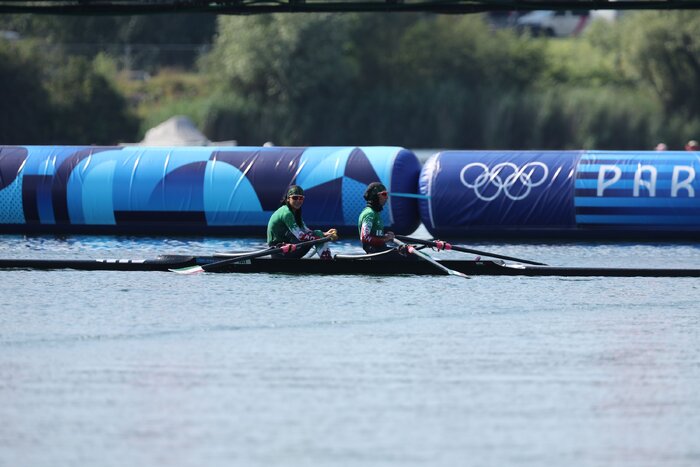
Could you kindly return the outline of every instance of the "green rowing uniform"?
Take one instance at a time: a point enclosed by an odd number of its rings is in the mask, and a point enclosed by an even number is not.
[[[361,213],[358,220],[358,229],[363,248],[368,252],[374,252],[383,250],[387,248],[383,239],[384,233],[384,227],[380,212],[376,211],[368,205]]]
[[[285,204],[275,211],[268,222],[267,238],[269,246],[277,246],[283,243],[292,244],[324,237],[324,233],[319,230],[312,230],[307,227],[302,220],[302,225],[298,225],[290,207]],[[283,254],[279,253],[271,255],[275,257],[298,258],[303,257],[312,248],[308,246],[290,253]],[[331,253],[327,243],[325,244],[316,246],[316,253],[323,259],[331,259]]]
[[[298,225],[296,221],[293,213],[289,206],[285,204],[276,210],[272,215],[269,221],[267,231],[267,241],[270,246],[277,245],[283,243],[297,243],[323,237],[324,235],[322,231],[309,229],[302,220],[302,225]]]

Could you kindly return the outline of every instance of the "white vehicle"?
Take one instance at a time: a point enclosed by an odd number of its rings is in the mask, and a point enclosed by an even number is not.
[[[521,16],[516,22],[516,27],[521,31],[527,31],[536,36],[564,37],[577,35],[582,32],[590,20],[591,16],[587,10],[558,10],[554,11],[544,10],[536,10]]]

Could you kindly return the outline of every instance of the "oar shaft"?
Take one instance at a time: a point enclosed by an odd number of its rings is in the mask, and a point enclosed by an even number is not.
[[[274,247],[259,251],[203,265],[174,269],[169,270],[181,274],[193,274],[217,269],[226,265],[251,259],[270,255],[278,253],[287,253],[297,249],[320,244],[331,241],[331,237],[325,237],[295,244],[286,244],[281,247]]]
[[[280,247],[271,248],[262,251],[228,259],[204,265],[201,267],[206,271],[233,263],[278,253],[283,253],[285,254],[300,248],[309,247],[330,241],[331,237],[324,237],[322,238],[316,239],[295,244],[286,244]]]
[[[451,250],[480,255],[501,259],[514,261],[532,265],[547,266],[543,263],[494,253],[473,249],[451,244],[446,242],[439,242],[414,238],[400,235],[396,235],[396,238],[407,242],[420,244],[447,250]]]
[[[463,273],[458,271],[453,270],[441,264],[429,255],[419,250],[411,245],[407,245],[396,237],[393,241],[398,245],[406,247],[410,253],[415,255],[419,258],[430,263],[447,274],[452,275],[459,276],[464,278],[469,279],[469,277]]]

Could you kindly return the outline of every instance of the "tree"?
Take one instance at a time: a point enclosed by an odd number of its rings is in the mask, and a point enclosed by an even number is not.
[[[0,15],[0,29],[15,30],[23,37],[41,39],[52,45],[60,45],[71,54],[84,56],[91,59],[97,54],[106,52],[121,59],[125,67],[153,71],[162,66],[192,67],[198,57],[211,43],[216,28],[216,16],[204,14],[163,14],[161,15],[105,16],[18,15]]]
[[[280,144],[351,144],[448,145],[481,144],[481,122],[495,88],[525,89],[540,75],[544,62],[542,45],[528,42],[508,32],[493,32],[477,17],[437,17],[432,15],[320,14],[220,18],[219,33],[212,52],[204,62],[204,68],[228,96],[213,113],[211,128],[220,128],[222,120],[239,125],[236,140],[254,143],[271,139]]]
[[[126,100],[114,88],[109,80],[94,70],[92,62],[84,58],[66,56],[60,48],[45,50],[44,44],[28,41],[15,45],[11,45],[6,49],[0,49],[0,101],[2,105],[0,133],[1,144],[112,144],[124,141],[133,141],[138,131],[138,120],[128,112]]]
[[[58,144],[113,144],[124,141],[133,141],[138,131],[138,120],[129,113],[125,99],[115,90],[107,79],[93,70],[91,62],[81,57],[68,57],[65,62],[47,82],[47,87],[51,95],[57,119],[54,124],[53,143]]]
[[[239,98],[226,100],[239,102],[236,109],[228,109],[230,113],[241,115],[250,123],[245,134],[235,137],[240,141],[250,141],[259,144],[270,139],[295,144],[313,144],[323,139],[310,136],[328,134],[342,125],[342,94],[350,90],[358,72],[356,58],[348,53],[348,33],[353,19],[344,15],[318,14],[314,15],[276,15],[248,17],[224,17],[219,19],[219,32],[212,52],[203,64],[214,80],[218,81],[224,93],[233,93]],[[228,117],[232,120],[241,120],[237,117]]]
[[[623,23],[622,40],[622,54],[626,67],[654,90],[659,97],[668,115],[681,113],[689,117],[700,117],[700,41],[700,13],[685,11],[661,11],[657,12],[643,12],[632,15]]]
[[[45,105],[51,99],[42,85],[40,77],[40,69],[33,60],[26,57],[19,48],[9,43],[3,43],[0,52],[0,144],[21,144],[42,142],[53,119],[52,107]]]

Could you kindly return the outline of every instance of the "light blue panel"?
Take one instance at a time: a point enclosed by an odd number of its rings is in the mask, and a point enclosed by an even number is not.
[[[74,225],[80,225],[84,224],[83,203],[82,204],[83,199],[82,195],[83,191],[83,184],[85,175],[85,169],[86,161],[84,160],[72,171],[69,177],[66,188],[66,199],[70,223]]]
[[[621,179],[613,184],[605,188],[606,191],[616,189],[627,189],[632,190],[634,186],[634,180],[630,179]],[[577,179],[575,182],[575,188],[584,189],[592,189],[597,190],[598,186],[598,182],[597,179]],[[672,185],[672,180],[657,180],[655,185],[657,190],[662,189],[671,189]],[[700,180],[697,180],[690,184],[693,188],[700,189]],[[642,187],[642,193],[647,191],[646,187]],[[604,180],[609,180],[609,177]]]
[[[156,167],[161,171],[169,172],[183,165],[193,162],[205,161],[209,159],[213,151],[212,147],[127,147],[120,150],[124,154],[125,162],[129,165],[133,164],[142,166],[146,165]]]
[[[659,174],[672,174],[675,167],[679,165],[691,166],[695,165],[691,162],[688,163],[671,165],[667,164],[647,164],[643,163],[637,164],[585,164],[577,166],[577,173],[593,173],[598,174],[602,165],[613,165],[621,170],[625,174],[633,174],[643,165],[649,165],[654,167]],[[646,170],[644,173],[647,174]]]
[[[257,151],[261,150],[261,146],[206,146],[205,150],[207,150],[211,153],[219,151],[236,152],[248,152],[252,150],[256,150]]]
[[[642,196],[638,197],[631,197],[627,198],[619,197],[575,197],[575,203],[576,207],[630,207],[634,208],[653,207],[682,208],[691,208],[700,207],[700,198],[685,198],[657,197]]]
[[[114,209],[124,211],[149,209],[149,202],[153,191],[166,175],[176,169],[190,163],[209,160],[213,150],[208,147],[157,147],[130,147],[122,150],[115,170],[114,185],[120,187],[119,193],[114,197]]]
[[[342,189],[343,217],[345,224],[350,225],[356,225],[359,219],[359,215],[367,205],[363,197],[365,191],[368,186],[351,178],[343,177]],[[389,203],[387,203],[382,211],[380,215],[385,226],[391,226],[391,219],[389,207]]]
[[[270,214],[263,212],[262,207],[253,186],[241,171],[231,165],[219,162],[211,161],[207,163],[205,171],[203,200],[205,213],[208,225],[267,225]]]
[[[96,153],[84,159],[71,171],[66,189],[66,193],[69,217],[72,224],[115,224],[113,209],[113,184],[114,172],[118,160],[122,159],[122,150],[110,150]],[[90,206],[91,213],[85,213],[85,206]],[[99,213],[102,205],[107,212]],[[90,222],[87,218],[94,218],[95,222]],[[89,184],[89,188],[85,186]]]
[[[348,177],[344,177],[342,181],[342,199],[343,219],[346,225],[350,225],[357,224],[360,212],[366,207],[366,203],[363,197],[364,192],[366,188],[365,184]]]
[[[642,159],[646,161],[654,160],[655,161],[663,161],[667,159],[679,159],[700,158],[696,153],[684,151],[666,151],[662,152],[656,151],[638,151],[634,152],[622,151],[586,151],[582,156],[581,161],[595,161],[598,159],[604,159],[615,158],[621,160],[633,160]]]
[[[83,217],[82,222],[89,225],[115,225],[113,199],[114,187],[113,183],[115,168],[118,162],[114,160],[109,160],[98,163],[92,163],[83,175],[82,180],[81,204]],[[72,223],[77,223],[74,219],[72,210],[73,202],[69,196],[69,209]]]
[[[0,191],[0,224],[24,224],[26,221],[24,217],[22,198],[22,176],[20,175],[9,185]]]
[[[53,176],[57,167],[70,156],[81,150],[89,148],[89,146],[24,146],[28,151],[28,156],[23,171],[23,175],[46,175]]]
[[[298,172],[296,178],[296,183],[306,189],[311,188],[341,177],[343,176],[348,158],[355,147],[316,147],[305,150],[300,159]]]
[[[364,152],[380,179],[379,181],[385,185],[389,189],[391,189],[391,174],[394,161],[401,148],[393,147],[359,147]]]

